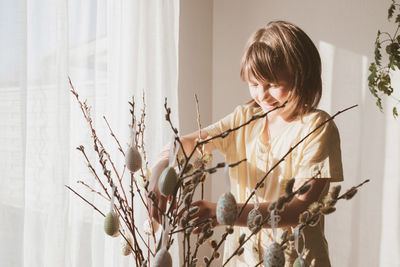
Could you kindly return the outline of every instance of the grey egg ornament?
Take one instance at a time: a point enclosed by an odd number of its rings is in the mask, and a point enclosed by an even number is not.
[[[178,177],[176,172],[174,168],[172,167],[167,167],[162,173],[159,179],[158,184],[159,191],[165,196],[168,196],[173,194],[176,186],[178,182]]]
[[[227,192],[223,194],[222,194],[217,203],[216,211],[216,215],[218,223],[228,225],[233,225],[237,218],[238,210],[235,198],[232,193],[228,192]]]
[[[120,226],[119,219],[118,215],[114,212],[109,212],[105,218],[104,223],[104,230],[106,234],[111,236],[114,237],[118,236],[119,234],[119,230]]]
[[[293,265],[293,267],[309,267],[309,266],[305,260],[300,257],[298,257],[295,261]]]
[[[127,238],[128,242],[124,239],[123,238],[122,245],[122,254],[125,256],[129,256],[127,255],[131,254],[132,250],[131,245],[132,247],[132,238],[129,237]]]
[[[284,267],[285,263],[285,261],[284,252],[282,248],[278,243],[274,242],[266,249],[264,253],[264,257],[263,266],[266,267]]]
[[[258,226],[255,221],[255,218],[260,215],[262,216],[261,211],[260,213],[259,209],[252,209],[249,213],[247,219],[247,225],[250,230],[251,230]]]
[[[131,146],[130,146],[126,152],[125,155],[125,162],[127,167],[129,171],[134,172],[135,172],[141,168],[142,166],[142,159],[140,154],[136,148],[137,147]]]
[[[169,252],[164,248],[163,248],[159,250],[155,256],[154,260],[153,261],[152,267],[172,267],[172,258]]]

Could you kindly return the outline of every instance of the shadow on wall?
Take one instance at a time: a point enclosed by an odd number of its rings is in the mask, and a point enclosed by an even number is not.
[[[386,142],[385,138],[388,134],[386,130],[389,124],[386,118],[391,116],[390,112],[383,114],[379,112],[369,91],[367,83],[368,71],[368,57],[346,50],[338,48],[328,43],[322,41],[318,44],[323,64],[323,75],[324,87],[320,107],[333,114],[339,110],[355,104],[360,106],[341,115],[335,120],[340,132],[344,175],[345,180],[342,184],[342,188],[345,189],[357,184],[368,178],[372,181],[361,189],[359,194],[351,201],[338,204],[338,210],[326,220],[326,233],[330,248],[332,266],[379,266],[380,258],[388,258],[385,256],[392,248],[381,249],[380,241],[383,240],[382,231],[385,226],[385,221],[381,219],[387,216],[382,208],[384,202],[384,186],[386,182],[385,162],[389,160]],[[394,266],[396,259],[392,258],[388,263],[380,266]]]

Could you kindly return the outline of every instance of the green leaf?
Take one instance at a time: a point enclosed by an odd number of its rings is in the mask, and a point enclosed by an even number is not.
[[[396,4],[392,3],[388,10],[388,19],[391,19],[395,10],[395,5]]]
[[[395,107],[393,107],[393,114],[394,118],[397,118],[398,116],[397,108]]]
[[[396,16],[396,20],[395,21],[396,23],[400,23],[400,14]]]
[[[376,104],[380,110],[381,111],[383,111],[382,105],[381,98],[378,97],[377,102],[376,100]]]
[[[378,66],[382,65],[381,64],[382,55],[380,51],[378,46],[376,46],[374,51],[375,57],[375,61]]]

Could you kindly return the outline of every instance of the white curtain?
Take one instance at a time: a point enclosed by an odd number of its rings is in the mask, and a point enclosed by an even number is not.
[[[0,4],[0,168],[0,266],[97,266],[135,266],[132,257],[122,257],[120,250],[120,238],[107,237],[103,230],[103,217],[63,186],[69,184],[88,200],[94,203],[105,213],[109,204],[76,182],[81,180],[95,189],[99,189],[81,153],[74,148],[83,145],[91,162],[99,169],[88,126],[82,115],[78,104],[69,90],[68,76],[70,76],[82,100],[87,99],[98,136],[110,154],[121,175],[124,160],[108,130],[102,115],[106,117],[123,148],[127,148],[130,118],[128,101],[135,95],[135,111],[138,116],[142,107],[142,96],[144,91],[146,104],[146,127],[145,140],[148,160],[151,166],[162,146],[170,139],[171,131],[164,118],[164,98],[168,97],[168,103],[172,110],[172,119],[177,127],[178,32],[179,0],[136,0],[132,1],[114,0],[66,0],[8,1],[2,0]],[[141,228],[145,215],[137,198],[135,212],[137,226]]]

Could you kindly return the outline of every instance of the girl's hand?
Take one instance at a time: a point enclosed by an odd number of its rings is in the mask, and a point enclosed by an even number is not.
[[[161,160],[152,168],[149,184],[148,190],[154,193],[154,202],[156,206],[157,207],[153,206],[153,200],[149,199],[147,195],[147,204],[149,209],[150,215],[153,218],[159,223],[161,224],[162,220],[162,215],[161,211],[165,212],[166,208],[167,198],[161,194],[159,190],[158,189],[158,181],[160,176],[164,169],[168,167],[169,162],[168,159],[163,159],[165,160]]]
[[[199,201],[192,202],[190,208],[195,206],[199,207],[199,210],[194,214],[190,216],[190,219],[196,227],[194,229],[192,233],[197,234],[201,232],[204,225],[200,222],[204,222],[211,218],[213,219],[212,223],[212,227],[214,227],[218,225],[217,221],[216,220],[216,203],[211,202],[203,200],[197,200]],[[179,211],[178,215],[179,221],[185,210],[185,208]],[[201,224],[198,226],[195,225]]]

